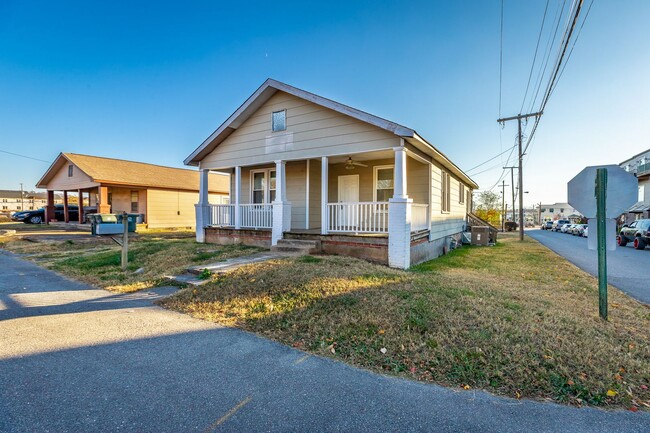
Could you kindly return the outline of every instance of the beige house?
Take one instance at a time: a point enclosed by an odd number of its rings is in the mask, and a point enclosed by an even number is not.
[[[119,213],[124,212],[142,214],[144,223],[150,228],[195,227],[195,205],[198,201],[199,173],[194,170],[181,169],[123,160],[61,152],[36,186],[47,190],[48,202],[48,214],[47,223],[52,219],[55,192],[62,192],[65,212],[65,222],[69,222],[67,207],[70,192],[75,193],[85,205],[96,206],[97,213]],[[211,201],[218,204],[228,203],[229,176],[215,173],[209,177],[209,186],[206,191]],[[84,221],[83,209],[79,214],[79,223]]]
[[[319,251],[357,256],[402,268],[439,256],[449,248],[452,240],[458,241],[466,226],[466,216],[471,207],[472,190],[478,186],[442,153],[411,129],[274,80],[269,79],[185,160],[185,164],[200,167],[202,181],[197,216],[197,241],[223,243],[238,242],[282,248],[302,242],[309,243]],[[231,202],[227,204],[211,203],[205,185],[211,171],[231,174]]]

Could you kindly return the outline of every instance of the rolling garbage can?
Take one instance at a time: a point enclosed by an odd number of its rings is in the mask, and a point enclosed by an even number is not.
[[[136,232],[136,221],[139,214],[127,214],[128,233],[129,232]],[[118,214],[116,215],[117,219],[117,223],[123,223],[123,214]]]

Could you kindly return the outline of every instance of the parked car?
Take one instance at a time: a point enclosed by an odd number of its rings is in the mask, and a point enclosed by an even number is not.
[[[563,224],[560,228],[560,231],[563,233],[567,233],[567,231],[570,227],[573,224],[565,223],[567,224]]]
[[[569,220],[565,220],[561,219],[562,220],[557,220],[553,222],[551,230],[557,232],[557,231],[561,231],[561,227],[566,224],[569,224],[570,222]]]
[[[575,236],[583,236],[583,234],[585,230],[588,226],[587,224],[576,224],[573,230],[572,234]]]
[[[547,221],[543,223],[541,227],[542,230],[548,230],[552,229],[553,223],[552,221]]]
[[[509,232],[518,229],[518,225],[516,222],[510,221],[506,221],[504,225],[505,226],[505,230]]]
[[[620,231],[619,235],[617,237],[617,244],[622,247],[627,245],[628,242],[632,242],[635,249],[644,249],[650,242],[650,219],[641,219],[633,222],[629,225],[624,225]]]
[[[39,209],[14,213],[11,217],[12,221],[34,224],[39,224],[45,222],[45,208],[41,208]],[[54,207],[54,219],[61,221],[65,221],[64,212],[64,204],[56,204]],[[69,217],[70,221],[78,221],[79,216],[78,211],[78,205],[68,205]],[[96,206],[85,206],[84,209],[85,214],[96,212]]]

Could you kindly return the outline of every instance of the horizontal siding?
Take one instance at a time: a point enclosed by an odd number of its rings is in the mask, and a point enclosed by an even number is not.
[[[264,163],[279,159],[294,160],[320,157],[324,155],[335,155],[390,148],[399,145],[399,138],[393,134],[369,124],[282,92],[278,92],[272,97],[200,163],[203,168],[213,168]],[[287,109],[287,131],[275,133],[271,132],[271,112]],[[282,137],[283,135],[291,136],[290,143],[278,151],[276,146],[270,154],[267,145],[267,137]]]
[[[310,209],[309,220],[309,229],[321,228],[321,191],[322,165],[320,160],[310,160],[310,192],[309,205]]]
[[[68,174],[68,168],[69,164],[65,164],[50,180],[47,185],[47,190],[61,191],[66,190],[70,191],[73,190],[89,188],[98,186],[99,184],[92,181],[92,179],[76,166],[73,165],[73,176],[69,177]]]
[[[431,223],[431,233],[430,235],[432,239],[440,239],[463,231],[466,219],[466,203],[460,203],[459,194],[459,185],[461,181],[450,173],[450,212],[442,212],[442,167],[435,163],[431,167],[432,184],[431,197],[432,202]],[[465,183],[465,192],[472,190]]]

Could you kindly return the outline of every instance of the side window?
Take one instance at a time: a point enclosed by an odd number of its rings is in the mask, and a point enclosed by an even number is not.
[[[137,191],[131,191],[131,212],[138,212],[139,192]]]
[[[450,212],[450,175],[446,172],[442,171],[441,194],[441,208],[442,212]]]
[[[465,200],[464,183],[463,185],[460,181],[459,183],[459,203],[462,204],[463,204]]]
[[[73,168],[74,166],[72,164],[68,166],[68,177],[73,177]]]

